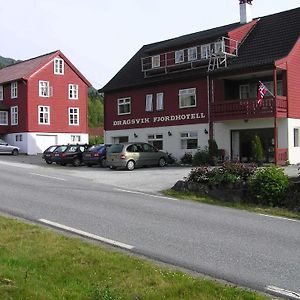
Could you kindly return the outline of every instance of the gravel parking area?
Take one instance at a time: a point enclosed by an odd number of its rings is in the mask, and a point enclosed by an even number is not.
[[[179,180],[181,180],[188,175],[191,169],[190,167],[180,167],[168,166],[164,168],[152,167],[154,168],[145,168],[135,169],[134,171],[118,170],[112,170],[95,166],[91,168],[85,166],[77,167],[69,166],[63,167],[55,164],[47,165],[41,157],[40,155],[35,156],[23,155],[16,156],[6,155],[0,155],[0,162],[2,161],[25,164],[35,166],[56,175],[63,174],[88,179],[100,184],[107,184],[119,187],[119,188],[124,189],[133,190],[150,193],[158,193],[163,190],[170,188]],[[287,175],[291,177],[298,177],[298,166],[288,166],[283,168]]]

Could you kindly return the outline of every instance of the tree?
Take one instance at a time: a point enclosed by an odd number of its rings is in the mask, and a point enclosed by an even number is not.
[[[255,135],[254,138],[251,143],[251,147],[252,157],[255,162],[261,163],[262,160],[264,155],[264,152],[260,137],[257,135]]]
[[[88,123],[90,128],[99,127],[103,127],[104,119],[104,110],[103,99],[101,95],[93,88],[89,90],[88,99]]]

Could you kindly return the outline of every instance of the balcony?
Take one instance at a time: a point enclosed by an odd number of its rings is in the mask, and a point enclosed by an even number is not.
[[[207,69],[211,62],[215,59],[217,62],[218,67],[227,66],[227,57],[234,57],[238,56],[238,50],[239,42],[235,40],[226,37],[222,37],[219,39],[211,43],[197,45],[190,47],[162,53],[150,56],[144,57],[141,60],[141,68],[145,78],[153,76],[183,71],[200,68],[205,68]]]
[[[271,97],[263,99],[262,105],[258,105],[257,100],[258,99],[238,100],[217,102],[211,103],[211,119],[215,122],[219,121],[234,120],[242,119],[261,118],[275,117],[275,111],[277,117],[282,118],[287,117],[287,98],[284,96],[277,96],[276,101]]]

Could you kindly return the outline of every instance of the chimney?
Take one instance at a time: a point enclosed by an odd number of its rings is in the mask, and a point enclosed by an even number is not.
[[[239,0],[240,4],[240,23],[243,24],[248,23],[252,21],[252,1],[254,0]]]

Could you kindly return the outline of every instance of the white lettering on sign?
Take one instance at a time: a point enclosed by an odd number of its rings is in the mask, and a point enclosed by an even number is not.
[[[172,115],[153,117],[152,119],[148,118],[127,119],[123,120],[113,121],[113,126],[121,126],[128,125],[157,123],[164,122],[168,122],[184,120],[202,119],[206,118],[204,113],[193,113],[191,114]]]

